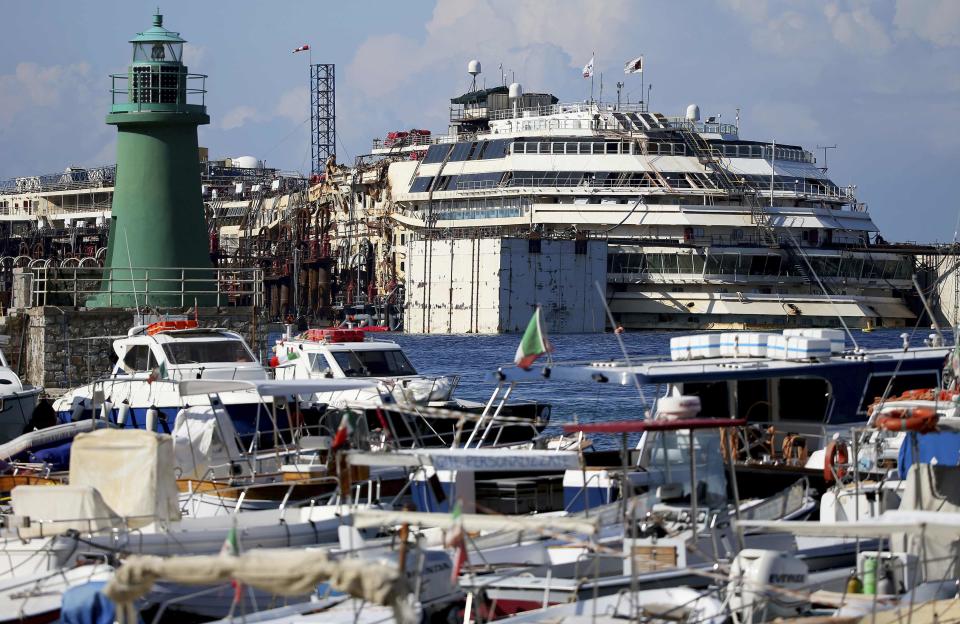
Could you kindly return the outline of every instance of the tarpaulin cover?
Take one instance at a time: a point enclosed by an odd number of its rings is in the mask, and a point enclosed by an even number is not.
[[[95,581],[68,589],[64,594],[63,599],[60,622],[64,624],[113,624],[117,615],[115,605],[102,591],[106,583],[102,581]],[[136,622],[142,624],[142,620],[138,615]]]
[[[69,466],[71,451],[72,441],[64,444],[30,453],[30,461],[36,463],[43,463],[48,465],[51,471],[56,472],[67,470]]]
[[[929,464],[935,459],[935,464],[943,466],[957,466],[960,462],[960,432],[941,432],[918,435],[913,432],[908,433],[900,448],[898,460],[898,469],[901,480],[905,478],[911,466],[917,461],[914,457],[914,441],[916,441],[920,463]]]
[[[106,429],[79,435],[74,439],[70,462],[70,484],[80,486],[90,486],[96,489],[110,508],[126,519],[130,528],[138,528],[156,521],[175,521],[180,519],[173,442],[170,436],[137,429],[114,430]]]

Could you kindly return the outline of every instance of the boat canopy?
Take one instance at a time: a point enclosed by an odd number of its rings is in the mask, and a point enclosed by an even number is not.
[[[887,511],[875,519],[862,519],[855,522],[838,522],[832,523],[801,521],[763,520],[744,520],[735,523],[739,528],[744,529],[780,532],[813,537],[886,538],[894,534],[922,536],[934,539],[953,540],[960,539],[960,512],[927,511],[910,510],[908,511]]]
[[[280,380],[184,380],[179,383],[179,391],[182,396],[206,395],[249,390],[253,390],[262,396],[281,396],[310,395],[320,392],[326,392],[370,388],[374,388],[378,385],[378,381],[359,378],[348,379],[302,379]]]
[[[351,516],[353,524],[356,528],[366,528],[392,526],[407,524],[424,528],[450,529],[461,525],[466,532],[483,531],[557,532],[568,532],[589,535],[597,533],[600,523],[600,517],[565,517],[542,514],[527,516],[511,516],[480,514],[461,514],[456,519],[449,513],[412,512],[365,509],[355,511]]]
[[[405,576],[395,567],[360,558],[335,560],[322,550],[254,549],[237,556],[202,556],[162,557],[150,555],[132,555],[127,557],[102,591],[117,604],[131,604],[149,593],[155,582],[163,580],[186,585],[217,585],[231,580],[281,596],[298,596],[311,594],[319,583],[328,583],[332,589],[380,605],[393,607],[398,623],[415,621],[406,599],[410,592]]]
[[[676,431],[738,427],[746,425],[747,419],[694,418],[670,420],[664,419],[640,420],[578,424],[568,424],[563,426],[564,433],[636,433],[650,431]]]
[[[554,470],[559,471],[580,468],[580,456],[576,451],[520,450],[512,452],[508,449],[474,448],[441,449],[414,449],[398,450],[386,453],[353,452],[347,453],[347,460],[351,465],[380,466],[431,466],[437,470],[452,470],[498,472],[535,471]]]

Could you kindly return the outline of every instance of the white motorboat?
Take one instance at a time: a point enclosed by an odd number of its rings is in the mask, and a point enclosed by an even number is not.
[[[42,388],[24,384],[18,376],[9,365],[2,351],[0,351],[0,443],[6,442],[18,436],[29,428],[32,415]],[[5,344],[0,340],[0,345]]]

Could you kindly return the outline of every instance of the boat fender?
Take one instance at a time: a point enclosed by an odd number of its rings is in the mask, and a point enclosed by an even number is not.
[[[847,470],[846,465],[849,461],[849,454],[846,443],[841,440],[832,440],[826,448],[824,470],[824,479],[827,484],[834,482],[837,478],[842,479],[846,474]]]
[[[876,420],[876,427],[893,432],[910,431],[920,433],[930,433],[936,430],[939,417],[935,410],[925,407],[915,407],[902,409],[884,410]]]
[[[731,427],[721,429],[721,453],[723,458],[730,463],[739,459],[741,451],[741,440],[737,428]]]
[[[155,431],[157,425],[159,414],[159,410],[152,404],[148,409],[146,413],[146,417],[145,426],[146,430],[151,431]]]
[[[71,420],[75,422],[81,420],[83,416],[85,409],[85,400],[81,397],[74,397],[71,415]]]
[[[101,408],[100,419],[104,421],[109,421],[112,415],[113,405],[110,396],[102,403]]]
[[[130,406],[128,400],[124,399],[120,405],[118,411],[117,420],[117,424],[122,427],[125,426],[128,416],[130,412]]]

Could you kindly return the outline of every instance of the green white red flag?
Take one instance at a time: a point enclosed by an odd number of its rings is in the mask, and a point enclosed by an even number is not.
[[[451,583],[456,585],[462,569],[467,560],[466,537],[462,522],[462,504],[460,500],[457,500],[452,510],[453,527],[446,537],[445,546],[449,548],[455,548],[456,552],[454,556],[453,567],[451,573]]]
[[[331,445],[331,450],[337,450],[347,445],[348,441],[356,426],[355,415],[349,409],[344,412]]]
[[[552,347],[548,340],[542,324],[541,309],[538,307],[531,318],[521,340],[516,353],[514,362],[518,367],[528,370],[536,359],[542,355],[552,351]]]

